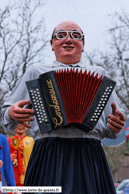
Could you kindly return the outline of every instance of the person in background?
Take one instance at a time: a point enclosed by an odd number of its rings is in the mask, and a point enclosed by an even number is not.
[[[15,186],[15,181],[13,169],[11,160],[10,155],[10,151],[7,139],[5,135],[1,134],[0,135],[0,160],[1,165],[0,169],[2,178],[2,186],[5,186],[4,180],[4,178],[8,186]]]
[[[15,178],[16,186],[23,186],[25,175],[27,167],[31,153],[33,148],[34,142],[33,138],[25,135],[27,128],[24,126],[20,124],[16,127],[15,132],[16,130],[16,132],[15,136],[11,137],[8,137],[8,141],[10,149],[11,155],[11,159],[13,166]]]
[[[62,194],[116,194],[113,181],[111,175],[103,149],[101,145],[101,139],[105,137],[114,139],[120,135],[123,129],[125,123],[125,119],[121,105],[114,90],[111,95],[103,112],[99,120],[94,129],[88,132],[81,131],[78,126],[72,125],[57,130],[44,133],[40,132],[37,122],[34,116],[35,112],[25,107],[30,103],[30,99],[25,82],[31,80],[36,79],[43,73],[59,69],[74,68],[90,71],[91,73],[95,72],[98,76],[105,75],[105,71],[102,67],[96,66],[87,66],[85,63],[81,62],[81,56],[84,49],[84,34],[78,25],[72,21],[64,21],[57,25],[52,34],[51,42],[52,51],[54,51],[56,59],[51,66],[40,64],[33,65],[27,70],[17,85],[10,96],[4,104],[2,110],[1,125],[7,130],[13,130],[19,123],[30,128],[30,131],[35,141],[34,147],[29,161],[24,184],[26,186],[62,186]],[[30,121],[30,124],[27,124],[26,121]]]

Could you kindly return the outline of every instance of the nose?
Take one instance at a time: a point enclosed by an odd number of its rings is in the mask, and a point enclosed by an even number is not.
[[[72,44],[73,39],[69,33],[66,39],[65,38],[65,43],[69,45],[70,44]]]

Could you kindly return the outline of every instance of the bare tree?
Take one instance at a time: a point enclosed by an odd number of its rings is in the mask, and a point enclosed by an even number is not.
[[[85,54],[87,62],[91,65],[98,65],[103,67],[106,71],[109,77],[113,79],[117,82],[116,91],[120,99],[125,112],[127,118],[129,115],[129,80],[128,82],[129,76],[129,16],[123,9],[121,15],[117,13],[114,14],[113,17],[115,21],[113,27],[108,31],[111,37],[110,47],[110,51],[107,53],[102,52],[98,51],[92,51],[94,52],[87,54],[86,52]]]
[[[95,50],[90,53],[85,53],[86,64],[87,62],[91,65],[97,65],[103,67],[106,71],[108,76],[117,82],[116,91],[118,96],[120,100],[125,113],[126,118],[128,118],[129,116],[129,63],[129,16],[123,9],[121,13],[121,14],[116,13],[113,15],[113,19],[114,23],[112,28],[108,30],[110,37],[111,35],[111,40],[109,44],[110,46],[110,51],[105,53],[103,50],[102,52]],[[125,144],[118,147],[110,148],[104,147],[105,152],[107,156],[109,165],[113,176],[114,180],[119,177],[118,171],[121,166],[122,169],[122,164],[125,157],[127,157],[128,153],[127,146],[126,148]]]
[[[45,28],[45,24],[43,16],[43,7],[46,1],[42,0],[28,0],[24,1],[17,1],[12,5],[7,5],[4,9],[0,9],[0,66],[0,108],[5,99],[10,93],[20,78],[25,72],[27,67],[33,64],[38,63],[43,63],[44,57],[44,49],[46,46],[48,41]]]

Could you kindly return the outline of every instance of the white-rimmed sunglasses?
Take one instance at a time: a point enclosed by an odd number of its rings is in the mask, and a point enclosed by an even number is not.
[[[61,30],[63,31],[56,31],[58,32],[54,33],[54,37],[55,35],[57,39],[61,40],[62,39],[66,39],[68,36],[70,34],[72,38],[78,40],[82,40],[84,38],[84,34],[80,33],[82,32],[76,31],[65,31]]]

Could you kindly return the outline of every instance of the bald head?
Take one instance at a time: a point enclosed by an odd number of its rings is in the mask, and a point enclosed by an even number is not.
[[[58,24],[54,30],[52,38],[50,42],[51,43],[52,51],[54,51],[54,53],[56,57],[56,61],[66,64],[74,64],[79,62],[81,58],[82,53],[84,50],[84,36],[81,36],[81,39],[75,37],[79,37],[78,34],[82,33],[81,29],[80,28],[75,22],[71,21],[67,20],[69,21],[64,21]],[[57,37],[57,33],[58,31],[58,35],[62,37],[63,36],[65,36],[65,38],[63,38]],[[81,33],[76,33],[76,32],[80,32]],[[67,36],[66,34],[65,32],[67,32]],[[74,32],[74,37],[73,35]],[[55,34],[56,32],[56,36]]]
[[[55,30],[57,30],[54,32],[58,31],[59,28],[63,26],[65,28],[67,26],[69,26],[69,28],[73,28],[71,27],[78,29],[76,30],[80,30],[80,27],[74,22],[69,20],[65,20],[67,21],[64,21],[60,23],[57,25]],[[63,29],[62,28],[62,30],[63,30]]]
[[[54,29],[52,34],[51,39],[52,40],[54,36],[54,33],[60,30],[65,30],[63,29],[67,27],[67,28],[69,32],[69,29],[73,28],[71,29],[76,30],[82,33],[83,35],[83,32],[79,26],[74,22],[69,20],[65,20],[67,21],[64,21],[58,24]],[[83,38],[83,42],[84,44],[84,40]]]

